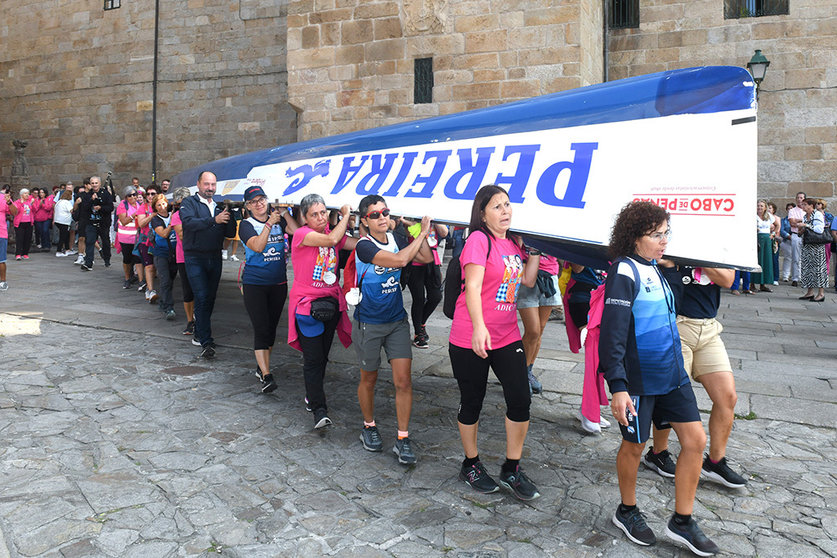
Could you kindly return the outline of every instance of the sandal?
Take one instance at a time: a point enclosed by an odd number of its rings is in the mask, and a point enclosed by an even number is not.
[[[742,293],[738,290],[731,290],[731,294],[737,296],[738,296]]]

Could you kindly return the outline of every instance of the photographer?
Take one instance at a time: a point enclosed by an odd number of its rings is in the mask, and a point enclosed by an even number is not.
[[[81,193],[80,222],[86,223],[85,232],[85,242],[86,246],[84,262],[81,266],[82,271],[91,271],[95,254],[95,243],[99,238],[101,247],[101,252],[105,267],[109,267],[111,254],[110,233],[111,215],[113,211],[113,199],[109,193],[101,187],[100,177],[93,175],[90,179],[90,191]]]

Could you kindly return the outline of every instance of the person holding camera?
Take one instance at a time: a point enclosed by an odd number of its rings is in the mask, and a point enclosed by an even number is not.
[[[290,290],[288,344],[303,353],[303,370],[307,407],[314,412],[314,427],[318,429],[333,424],[327,413],[327,407],[323,384],[328,357],[335,331],[346,348],[351,344],[351,324],[347,315],[347,303],[341,291],[337,276],[338,268],[338,251],[342,249],[352,250],[358,240],[345,235],[351,206],[345,205],[340,209],[343,217],[331,230],[328,222],[329,212],[322,197],[317,194],[310,194],[301,199],[300,214],[305,220],[305,225],[297,229],[293,237],[291,254],[294,273],[294,281]]]
[[[107,191],[101,188],[101,181],[99,176],[91,176],[90,181],[90,190],[82,193],[80,209],[80,222],[86,223],[85,230],[85,257],[84,262],[81,266],[81,271],[92,271],[95,254],[95,243],[99,238],[101,247],[101,253],[105,267],[109,267],[111,258],[110,239],[111,214],[113,210],[113,199]]]

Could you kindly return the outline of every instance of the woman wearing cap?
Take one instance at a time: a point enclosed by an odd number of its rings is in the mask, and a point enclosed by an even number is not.
[[[245,263],[241,278],[244,303],[254,329],[254,351],[257,364],[256,374],[261,383],[261,391],[266,394],[276,389],[277,385],[270,371],[270,357],[276,337],[276,331],[288,294],[285,252],[285,232],[292,233],[298,228],[298,224],[285,208],[271,208],[261,186],[250,186],[244,193],[245,205],[251,215],[240,222],[238,235],[245,248]]]
[[[338,257],[337,252],[341,249],[353,250],[357,239],[345,236],[350,210],[348,204],[341,207],[342,218],[332,230],[328,226],[329,213],[322,197],[317,194],[309,194],[303,198],[300,204],[300,213],[307,223],[295,231],[291,250],[294,279],[290,292],[288,345],[303,352],[303,369],[308,406],[314,413],[314,428],[320,428],[330,425],[323,385],[324,376],[331,344],[336,330],[343,345],[347,348],[351,343],[351,323],[346,313],[347,304],[337,280]],[[333,298],[338,310],[326,319],[327,312],[312,312],[312,304],[319,300]],[[317,320],[318,315],[325,321]]]

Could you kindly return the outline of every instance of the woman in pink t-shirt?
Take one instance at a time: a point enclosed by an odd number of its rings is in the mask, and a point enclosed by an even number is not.
[[[351,207],[345,205],[341,208],[342,218],[331,231],[328,226],[328,212],[322,197],[316,194],[309,194],[303,198],[300,204],[300,214],[305,218],[305,225],[296,230],[293,237],[291,254],[293,271],[293,281],[289,295],[288,328],[288,345],[303,352],[303,370],[308,408],[314,412],[314,428],[320,428],[330,425],[323,385],[324,376],[329,353],[335,331],[346,348],[351,344],[351,324],[346,312],[347,304],[337,280],[338,264],[338,251],[342,249],[353,250],[357,239],[346,236],[346,228]],[[312,302],[326,297],[335,298],[339,309],[332,318],[322,322],[312,315]]]
[[[469,228],[471,232],[460,255],[465,287],[457,300],[449,341],[449,353],[454,374],[460,389],[459,429],[465,456],[459,477],[478,492],[491,493],[500,489],[480,462],[477,445],[479,416],[486,391],[489,366],[502,384],[506,405],[506,460],[501,469],[500,483],[522,501],[539,497],[539,491],[524,473],[519,464],[529,424],[530,395],[526,369],[526,360],[517,321],[517,294],[519,285],[534,286],[541,254],[535,250],[525,250],[519,238],[510,235],[512,208],[507,192],[496,185],[486,185],[478,191],[474,200]]]
[[[29,189],[20,189],[19,199],[13,202],[17,210],[14,220],[16,246],[15,255],[16,260],[28,260],[33,233],[35,205],[34,200],[30,195]]]
[[[175,230],[176,234],[176,261],[178,273],[180,277],[183,294],[183,300],[184,310],[187,320],[187,324],[182,333],[185,335],[193,335],[195,326],[194,317],[194,296],[185,267],[185,260],[182,242],[182,222],[179,213],[179,208],[182,200],[190,196],[191,194],[188,188],[182,187],[176,190],[173,194],[173,201],[175,210],[172,214],[171,225]]]

